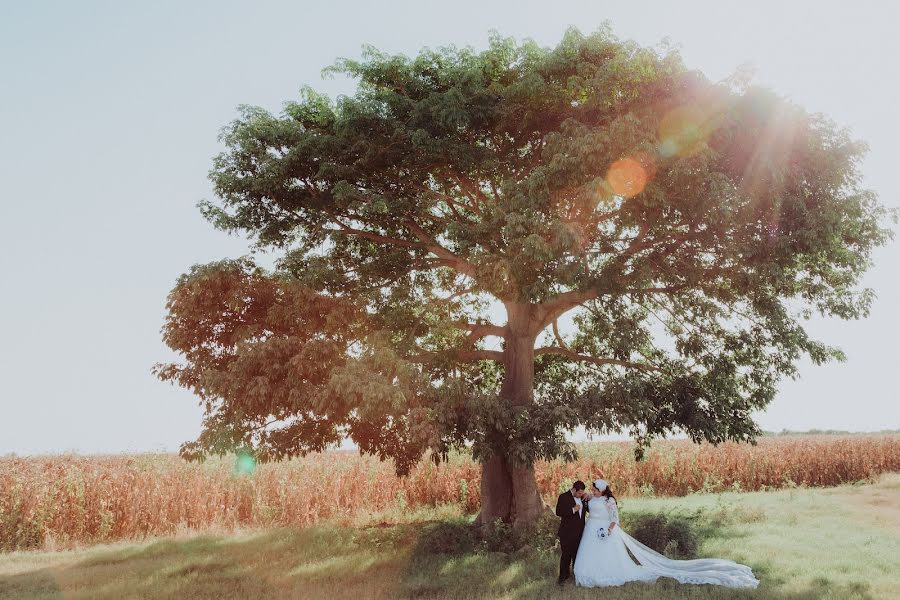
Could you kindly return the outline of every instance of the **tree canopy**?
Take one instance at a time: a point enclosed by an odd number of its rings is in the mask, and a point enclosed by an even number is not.
[[[437,460],[465,445],[482,461],[498,453],[517,464],[575,455],[563,433],[579,425],[596,432],[627,431],[638,440],[638,452],[653,439],[681,429],[696,441],[753,440],[760,432],[751,415],[771,402],[782,378],[795,376],[802,355],[817,363],[844,358],[840,350],[808,336],[802,322],[816,313],[850,320],[867,316],[874,294],[859,284],[875,249],[893,236],[886,224],[893,216],[861,182],[860,163],[867,147],[839,126],[737,76],[717,83],[686,67],[676,51],[650,49],[616,38],[606,27],[588,35],[570,29],[555,49],[493,35],[486,50],[450,47],[423,50],[412,58],[365,47],[361,60],[341,59],[325,71],[356,78],[357,92],[333,100],[307,87],[277,115],[248,105],[223,132],[224,149],[210,173],[218,200],[199,204],[203,215],[218,228],[252,237],[255,247],[280,253],[274,271],[258,267],[251,256],[195,266],[179,278],[168,299],[164,339],[185,362],[155,365],[157,376],[194,390],[207,410],[202,436],[181,449],[188,458],[245,447],[264,460],[321,450],[349,435],[367,453],[394,460],[400,474],[426,454]],[[491,323],[487,311],[493,301],[505,305],[508,323]],[[557,321],[571,311],[576,331],[565,337]],[[524,358],[511,360],[514,345]]]

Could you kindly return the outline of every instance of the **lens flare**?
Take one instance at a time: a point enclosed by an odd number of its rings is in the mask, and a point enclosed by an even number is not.
[[[248,453],[242,451],[237,453],[237,456],[235,464],[235,472],[240,475],[252,475],[256,467],[256,461],[253,456]]]
[[[660,154],[665,157],[678,156],[691,156],[705,148],[708,137],[711,132],[708,116],[696,106],[682,106],[668,112],[662,119],[660,123],[659,136],[660,141],[659,150]]]
[[[634,159],[638,161],[644,170],[646,177],[646,181],[650,181],[655,177],[657,169],[657,157],[656,152],[651,151],[651,152],[641,150],[632,155]]]
[[[632,157],[628,157],[615,161],[610,167],[607,174],[607,181],[615,194],[625,198],[630,198],[640,193],[645,188],[648,177],[647,172],[644,167],[638,159]]]

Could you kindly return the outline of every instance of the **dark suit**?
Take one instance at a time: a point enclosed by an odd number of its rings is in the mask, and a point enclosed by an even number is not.
[[[559,579],[564,580],[570,576],[570,565],[574,562],[584,528],[587,509],[586,503],[582,508],[581,513],[573,512],[573,507],[577,506],[575,498],[570,490],[559,495],[556,507],[556,515],[562,519],[557,533],[560,540],[561,552]]]

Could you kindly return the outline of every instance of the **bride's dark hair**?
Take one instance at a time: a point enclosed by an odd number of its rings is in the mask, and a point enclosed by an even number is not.
[[[607,498],[611,498],[614,500],[616,499],[611,490],[611,486],[607,483],[607,485],[603,491],[599,493]],[[596,489],[597,489],[596,486],[592,486]]]

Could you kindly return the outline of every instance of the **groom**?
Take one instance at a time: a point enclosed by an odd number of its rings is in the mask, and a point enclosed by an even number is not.
[[[556,515],[562,519],[558,531],[561,549],[560,569],[558,582],[561,586],[570,575],[570,565],[574,562],[585,524],[586,505],[582,502],[586,487],[582,481],[578,480],[573,484],[572,488],[559,496],[556,507]]]

